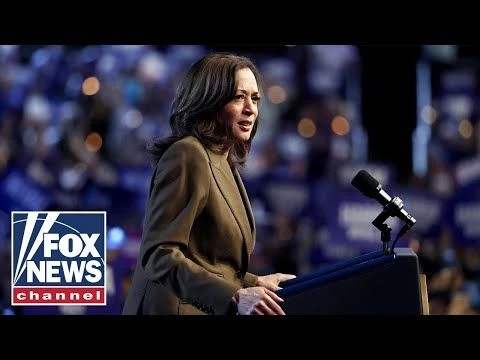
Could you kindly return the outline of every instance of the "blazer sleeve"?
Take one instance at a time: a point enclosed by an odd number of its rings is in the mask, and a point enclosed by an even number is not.
[[[141,252],[141,262],[148,278],[165,286],[183,301],[193,304],[207,312],[218,314],[226,314],[231,311],[232,297],[241,286],[229,282],[203,268],[186,257],[184,253],[188,248],[190,233],[194,221],[206,204],[209,192],[211,177],[208,171],[209,167],[208,159],[202,147],[194,143],[178,142],[170,146],[161,159],[157,167],[145,217],[144,236]]]
[[[248,272],[247,272],[243,278],[243,286],[246,287],[252,287],[256,286],[258,275]]]

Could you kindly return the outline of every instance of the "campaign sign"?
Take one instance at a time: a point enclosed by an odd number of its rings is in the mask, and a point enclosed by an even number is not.
[[[474,181],[466,185],[458,188],[455,194],[450,200],[449,206],[445,216],[453,231],[453,240],[456,246],[460,246],[480,248],[480,181]]]
[[[11,248],[12,264],[11,272],[12,294],[12,305],[106,305],[106,212],[98,211],[13,211],[11,223],[12,244]]]

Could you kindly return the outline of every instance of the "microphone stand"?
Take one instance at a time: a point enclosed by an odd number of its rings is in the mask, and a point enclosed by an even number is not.
[[[385,210],[380,213],[372,223],[375,227],[381,231],[381,241],[383,245],[383,252],[386,256],[387,255],[389,254],[389,250],[388,245],[391,240],[391,233],[392,229],[388,224],[384,223],[389,216],[389,215]]]
[[[376,217],[372,223],[375,227],[381,231],[381,239],[383,246],[383,252],[387,255],[392,253],[393,249],[388,246],[391,240],[391,233],[392,229],[385,222],[390,216],[394,217],[397,212],[403,208],[403,204],[402,200],[398,197],[394,197],[389,203],[385,205],[383,211]],[[404,234],[408,228],[407,225],[407,229],[403,228],[399,233],[395,241],[396,242],[400,236]]]

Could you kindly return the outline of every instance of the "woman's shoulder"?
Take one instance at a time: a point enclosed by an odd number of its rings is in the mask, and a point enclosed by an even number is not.
[[[182,155],[182,158],[189,159],[208,159],[208,156],[206,150],[200,141],[196,138],[192,136],[187,136],[177,141],[170,146],[166,151],[165,155],[175,156]]]
[[[157,163],[154,176],[156,183],[161,182],[165,177],[178,176],[184,171],[188,171],[190,177],[198,180],[201,179],[205,179],[206,174],[205,169],[208,167],[209,159],[205,149],[198,139],[189,136],[176,141],[168,147]]]
[[[178,151],[179,150],[189,150],[195,152],[205,153],[206,151],[203,145],[202,144],[196,137],[192,136],[188,136],[176,141],[173,145],[172,143],[172,148]]]
[[[203,149],[203,146],[199,139],[193,136],[186,136],[179,140],[174,143],[173,145],[179,146],[190,147],[195,147],[199,149]]]

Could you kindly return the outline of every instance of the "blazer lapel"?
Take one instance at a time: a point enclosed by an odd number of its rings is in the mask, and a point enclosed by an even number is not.
[[[207,149],[211,161],[210,162],[212,173],[219,188],[223,196],[234,216],[243,236],[248,253],[251,254],[253,247],[253,237],[251,225],[254,221],[249,221],[252,216],[250,204],[246,198],[246,193],[240,178],[238,177],[237,181],[240,180],[238,188],[233,174],[223,156],[214,153]]]
[[[244,205],[252,234],[255,234],[255,223],[251,206],[248,196],[239,172],[237,169],[234,169],[233,173],[241,195]],[[253,236],[253,241],[255,241],[255,236]]]

